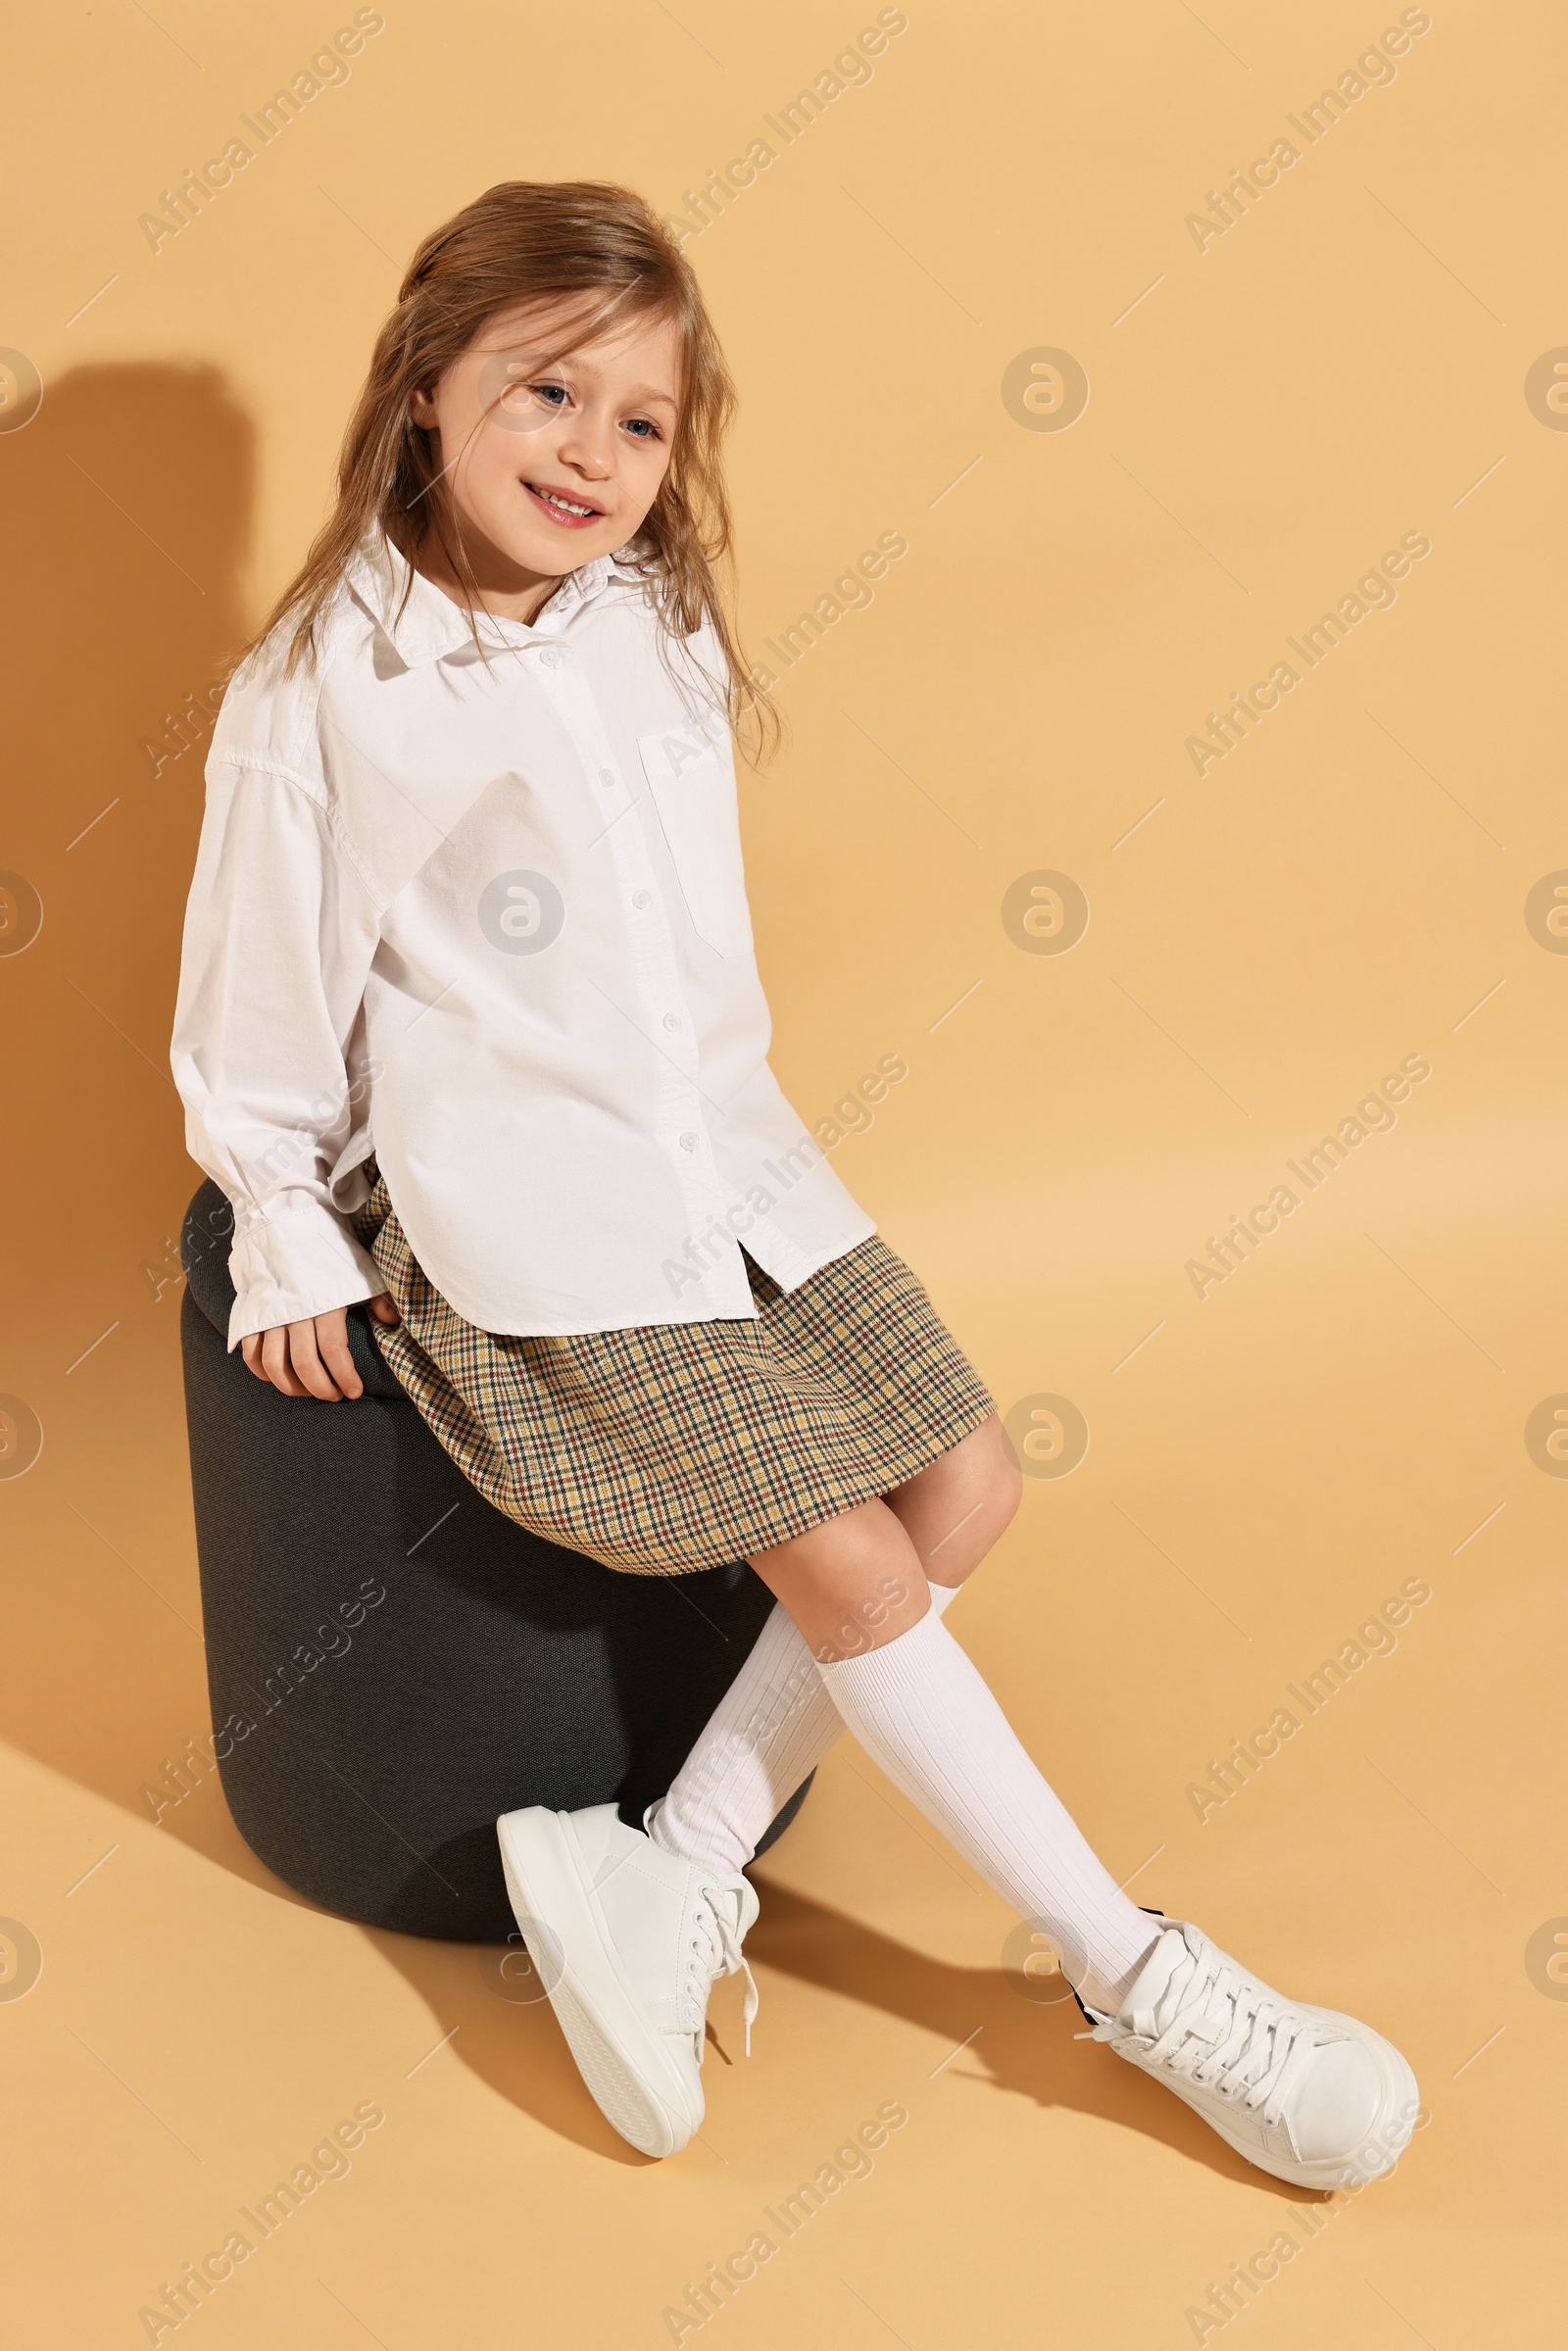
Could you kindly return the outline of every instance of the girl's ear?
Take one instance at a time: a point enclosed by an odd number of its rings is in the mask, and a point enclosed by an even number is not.
[[[411,395],[410,412],[413,421],[422,429],[431,430],[437,426],[437,413],[433,402],[427,392],[417,389]]]

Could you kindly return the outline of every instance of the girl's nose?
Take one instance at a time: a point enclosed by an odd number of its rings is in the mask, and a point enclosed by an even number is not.
[[[601,426],[579,416],[571,420],[558,445],[559,455],[590,480],[608,479],[613,470],[612,429],[608,424]]]

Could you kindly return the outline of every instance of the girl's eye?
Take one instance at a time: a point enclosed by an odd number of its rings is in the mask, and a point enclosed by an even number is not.
[[[646,439],[657,439],[661,437],[659,428],[652,420],[645,418],[636,418],[627,420],[626,430],[635,437]]]
[[[569,397],[565,387],[557,383],[536,383],[529,386],[529,390],[545,405],[556,408],[564,407]]]

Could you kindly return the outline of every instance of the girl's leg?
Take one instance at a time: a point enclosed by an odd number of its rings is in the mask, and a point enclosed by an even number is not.
[[[1021,1497],[1022,1480],[1015,1453],[999,1417],[993,1415],[966,1439],[884,1498],[907,1534],[931,1588],[958,1589],[989,1553],[1013,1519]]]
[[[1342,2013],[1298,2005],[1251,1976],[1192,1925],[1152,1919],[1119,1891],[1027,1755],[975,1668],[946,1631],[925,1574],[946,1542],[971,1565],[994,1510],[1004,1525],[1013,1503],[982,1479],[981,1509],[929,1514],[933,1487],[865,1505],[755,1558],[800,1642],[791,1670],[775,1613],[769,1627],[782,1679],[812,1663],[817,1689],[890,1777],[1023,1918],[1042,1921],[1090,2013],[1096,2039],[1175,2091],[1250,2162],[1298,2185],[1358,2185],[1392,2167],[1419,2114],[1419,2092],[1408,2065],[1391,2044]],[[709,1985],[718,1974],[748,1974],[748,2025],[756,2000],[740,1946],[757,1914],[757,1893],[739,1870],[657,1844],[622,1826],[612,1802],[568,1815],[533,1806],[498,1823],[514,1911],[592,2093],[620,2134],[653,2155],[682,2147],[704,2117],[700,2071]]]
[[[1152,1920],[1118,1891],[1024,1751],[975,1669],[940,1623],[942,1608],[1014,1515],[1021,1481],[996,1419],[884,1501],[866,1504],[753,1559],[780,1602],[750,1662],[713,1717],[663,1802],[649,1817],[650,1834],[664,1849],[734,1871],[745,1865],[765,1826],[848,1723],[868,1753],[1023,1916],[1046,1919],[1084,1996],[1102,2006],[1128,1984],[1159,1933]]]
[[[1064,1971],[1090,2006],[1114,2013],[1161,1933],[1161,1926],[1121,1892],[1028,1756],[980,1675],[928,1604],[919,1555],[903,1517],[885,1503],[871,1503],[756,1558],[753,1564],[797,1624],[814,1655],[829,1696],[865,1750],[1021,1917],[1041,1919],[1062,1953]]]
[[[740,1673],[714,1711],[667,1793],[647,1815],[648,1834],[664,1850],[732,1874],[744,1868],[772,1820],[843,1734],[843,1718],[822,1681],[810,1649],[787,1610],[776,1605]],[[1007,1525],[1017,1506],[1020,1476],[1000,1420],[995,1417],[886,1497],[927,1573],[931,1608],[942,1613]]]

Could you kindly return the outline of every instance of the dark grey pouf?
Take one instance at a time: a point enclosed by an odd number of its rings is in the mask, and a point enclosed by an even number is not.
[[[340,1915],[408,1934],[497,1941],[514,1933],[492,1823],[500,1812],[533,1803],[567,1809],[614,1799],[630,1824],[665,1787],[752,1646],[772,1604],[768,1591],[744,1563],[676,1579],[625,1576],[527,1534],[483,1499],[439,1445],[376,1350],[364,1309],[350,1311],[349,1339],[367,1395],[335,1404],[283,1397],[228,1352],[230,1207],[211,1181],[197,1191],[182,1228],[184,1378],[210,1691],[220,1780],[237,1828],[258,1856],[292,1887]],[[805,1799],[802,1788],[762,1840],[770,1844]]]

